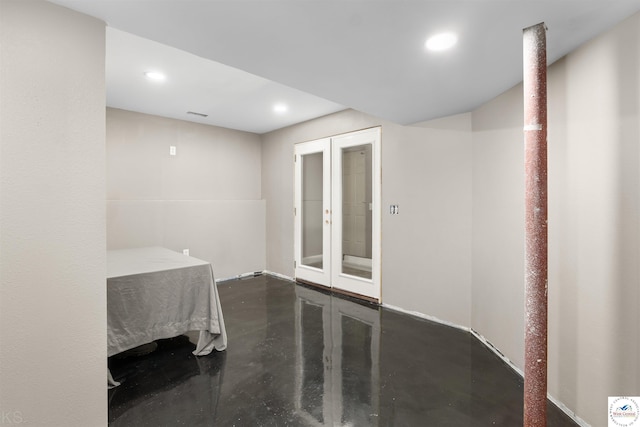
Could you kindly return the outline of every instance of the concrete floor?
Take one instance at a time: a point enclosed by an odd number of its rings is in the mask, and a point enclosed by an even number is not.
[[[229,340],[228,350],[199,358],[190,355],[194,347],[185,336],[159,342],[158,349],[149,355],[120,359],[110,358],[109,365],[114,376],[125,382],[109,392],[109,426],[116,426],[416,426],[522,426],[522,378],[467,332],[374,306],[356,302],[268,276],[259,277],[220,283],[219,289]],[[565,414],[549,402],[548,427],[576,426]]]

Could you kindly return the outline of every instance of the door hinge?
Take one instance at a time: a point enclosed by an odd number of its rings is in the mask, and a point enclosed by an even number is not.
[[[297,263],[294,259],[294,270],[297,266]]]
[[[294,216],[298,215],[297,214],[297,210],[295,206],[294,208]]]

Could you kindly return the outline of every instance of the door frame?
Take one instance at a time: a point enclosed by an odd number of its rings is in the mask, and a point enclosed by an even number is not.
[[[331,288],[338,292],[344,293],[367,300],[381,303],[381,249],[382,239],[381,232],[382,218],[381,177],[381,128],[380,126],[296,144],[294,148],[294,273],[296,280]],[[372,277],[369,279],[342,273],[342,208],[341,204],[342,192],[342,148],[367,144],[372,144]],[[323,152],[323,269],[302,265],[302,180],[303,162],[301,155]]]
[[[331,157],[330,153],[331,143],[331,138],[322,138],[322,139],[296,144],[294,148],[294,161],[295,165],[294,184],[294,277],[313,283],[329,287],[331,286]],[[323,184],[322,247],[322,269],[303,264],[302,231],[302,225],[304,214],[302,203],[303,189],[302,181],[303,165],[303,155],[322,153],[323,159]]]
[[[346,292],[366,297],[377,301],[381,301],[381,169],[380,165],[381,153],[380,141],[381,133],[381,128],[377,127],[340,135],[333,137],[331,142],[332,160],[332,203],[331,274],[331,283],[333,287]],[[344,251],[342,249],[342,232],[343,228],[342,219],[342,190],[343,186],[342,177],[342,149],[367,144],[372,145],[372,250],[372,277],[369,279],[342,273],[342,259]]]

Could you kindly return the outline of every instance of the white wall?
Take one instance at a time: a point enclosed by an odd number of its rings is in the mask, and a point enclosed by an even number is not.
[[[35,426],[102,426],[107,420],[106,355],[105,232],[104,187],[105,79],[104,75],[105,23],[43,1],[1,0],[0,8],[0,171],[0,424],[20,424]]]
[[[549,130],[549,392],[591,425],[607,425],[606,396],[637,395],[640,388],[640,324],[639,227],[640,185],[640,15],[636,15],[585,45],[550,67],[548,77]],[[522,369],[523,365],[523,231],[524,227],[522,125],[523,111],[522,88],[518,86],[473,112],[473,276],[472,327],[485,336]]]
[[[522,369],[524,356],[524,225],[523,110],[522,89],[519,85],[470,113],[403,127],[354,111],[346,111],[263,135],[263,195],[267,202],[267,269],[293,276],[293,143],[382,125],[383,219],[382,302],[475,329]],[[637,308],[640,304],[640,217],[640,15],[636,15],[549,67],[549,393],[590,425],[605,425],[607,396],[637,394],[640,389],[640,317]],[[391,217],[385,208],[390,204],[400,204],[400,215]]]
[[[524,172],[522,88],[518,86],[473,112],[473,227],[472,298],[471,325],[473,329],[485,336],[519,367],[523,367],[524,327],[523,315],[524,299]]]
[[[469,326],[471,307],[471,201],[471,150],[470,115],[464,114],[452,118],[445,127],[424,125],[419,127],[399,127],[399,136],[395,143],[386,145],[383,132],[383,248],[383,293],[387,298],[386,303],[408,310],[420,312],[457,325]],[[388,209],[391,204],[399,204],[400,214],[391,216]]]
[[[217,279],[265,269],[265,203],[261,198],[261,138],[255,134],[115,109],[107,108],[107,244],[109,249],[146,246],[162,246],[178,251],[188,248],[192,256],[211,262]],[[177,156],[169,156],[169,146],[176,146]]]
[[[193,255],[213,261],[217,277],[265,268],[293,276],[293,143],[382,125],[383,209],[383,302],[477,329],[521,368],[523,357],[523,310],[522,93],[518,86],[471,113],[407,127],[348,110],[262,136],[114,110],[108,110],[108,183],[104,171],[104,23],[42,1],[4,0],[0,2],[0,88],[2,92],[0,117],[0,412],[34,425],[104,425],[106,420],[104,263],[105,231],[104,187],[108,185],[109,247],[161,244],[178,250],[189,246]],[[640,385],[639,251],[640,163],[640,15],[636,15],[549,68],[550,251],[549,392],[591,424],[605,425],[607,395],[637,395]],[[399,216],[388,216],[388,204],[400,204]],[[168,157],[168,145],[178,146],[178,157]]]
[[[263,161],[262,172],[263,194],[267,204],[267,269],[293,277],[293,150],[296,143],[382,125],[382,298],[384,303],[428,314],[447,321],[468,326],[470,321],[471,241],[471,153],[470,114],[465,114],[451,119],[446,126],[426,125],[411,127],[401,126],[352,110],[348,110],[263,135]],[[389,204],[400,204],[400,215],[389,216]]]

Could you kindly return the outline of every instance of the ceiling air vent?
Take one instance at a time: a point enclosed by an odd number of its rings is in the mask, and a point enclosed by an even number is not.
[[[204,118],[208,117],[208,115],[203,113],[194,112],[192,111],[188,111],[187,114],[195,115],[197,116],[204,117]]]

